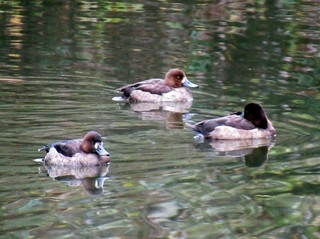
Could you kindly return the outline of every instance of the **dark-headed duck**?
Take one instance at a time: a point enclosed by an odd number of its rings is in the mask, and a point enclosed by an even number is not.
[[[88,166],[99,165],[110,162],[110,154],[104,149],[101,136],[100,134],[94,131],[90,131],[85,135],[83,139],[64,140],[56,143],[48,144],[37,151],[46,150],[47,154],[42,160],[46,165],[63,165],[84,166]]]
[[[192,100],[192,93],[186,88],[184,86],[192,88],[198,87],[199,86],[189,81],[183,71],[179,69],[170,69],[167,73],[164,80],[156,78],[138,82],[136,83],[127,85],[117,89],[118,92],[122,92],[124,94],[120,97],[114,97],[113,100],[118,101],[129,101],[150,102],[173,101],[187,101]]]
[[[229,115],[223,117],[212,119],[206,120],[198,123],[194,125],[186,124],[186,128],[187,127],[198,133],[202,134],[205,138],[218,139],[243,139],[264,138],[274,136],[276,132],[272,124],[269,120],[263,108],[260,104],[256,103],[250,103],[245,106],[243,114],[242,112],[233,113]]]

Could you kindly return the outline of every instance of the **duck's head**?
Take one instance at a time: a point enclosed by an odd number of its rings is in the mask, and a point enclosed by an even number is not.
[[[100,134],[94,131],[90,131],[85,135],[81,144],[81,150],[86,153],[96,153],[100,155],[101,156],[110,156],[109,152],[106,151],[103,146],[102,138]]]
[[[188,80],[185,74],[182,70],[178,69],[170,69],[167,73],[165,77],[165,80],[168,85],[174,88],[178,88],[182,86],[193,88],[197,88],[199,86],[193,83]]]
[[[260,128],[265,129],[268,127],[268,121],[267,116],[263,108],[260,104],[256,103],[250,103],[246,105],[244,109],[244,118],[253,123],[256,127]]]

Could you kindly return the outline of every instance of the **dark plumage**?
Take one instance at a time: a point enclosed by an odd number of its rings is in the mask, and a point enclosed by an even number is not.
[[[220,139],[237,139],[260,138],[268,137],[274,135],[275,135],[275,130],[272,124],[269,120],[264,110],[260,104],[256,103],[250,103],[245,106],[243,113],[239,112],[230,114],[230,115],[218,118],[206,120],[198,123],[194,125],[186,124],[187,127],[198,133],[201,133],[205,138]]]

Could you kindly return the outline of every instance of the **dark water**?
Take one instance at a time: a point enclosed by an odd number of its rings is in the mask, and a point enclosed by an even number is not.
[[[97,2],[52,0],[48,1],[4,1],[0,3],[0,94],[1,144],[0,159],[1,182],[0,191],[0,238],[320,238],[320,201],[319,124],[320,22],[319,18],[320,6],[318,1],[175,1]],[[183,128],[183,121],[194,122],[240,110],[250,101],[261,102],[277,131],[277,138],[271,141],[237,142],[211,142],[197,143],[191,132]],[[194,99],[192,105],[166,105],[162,107],[149,104],[120,104],[112,101],[116,89],[122,85],[151,77],[162,77],[169,68],[182,67],[190,80],[201,86],[193,91]],[[36,150],[46,143],[61,139],[82,137],[90,129],[101,133],[107,149],[112,153],[112,163],[108,166],[81,168],[56,167],[48,168],[31,160],[44,155]]]

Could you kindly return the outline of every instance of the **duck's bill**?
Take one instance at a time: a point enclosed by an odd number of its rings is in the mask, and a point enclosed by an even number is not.
[[[109,156],[110,154],[109,152],[105,150],[102,144],[100,144],[96,143],[95,148],[96,148],[96,152],[101,156]]]
[[[182,82],[182,85],[186,87],[193,88],[198,88],[199,86],[198,85],[191,82],[185,77]]]

